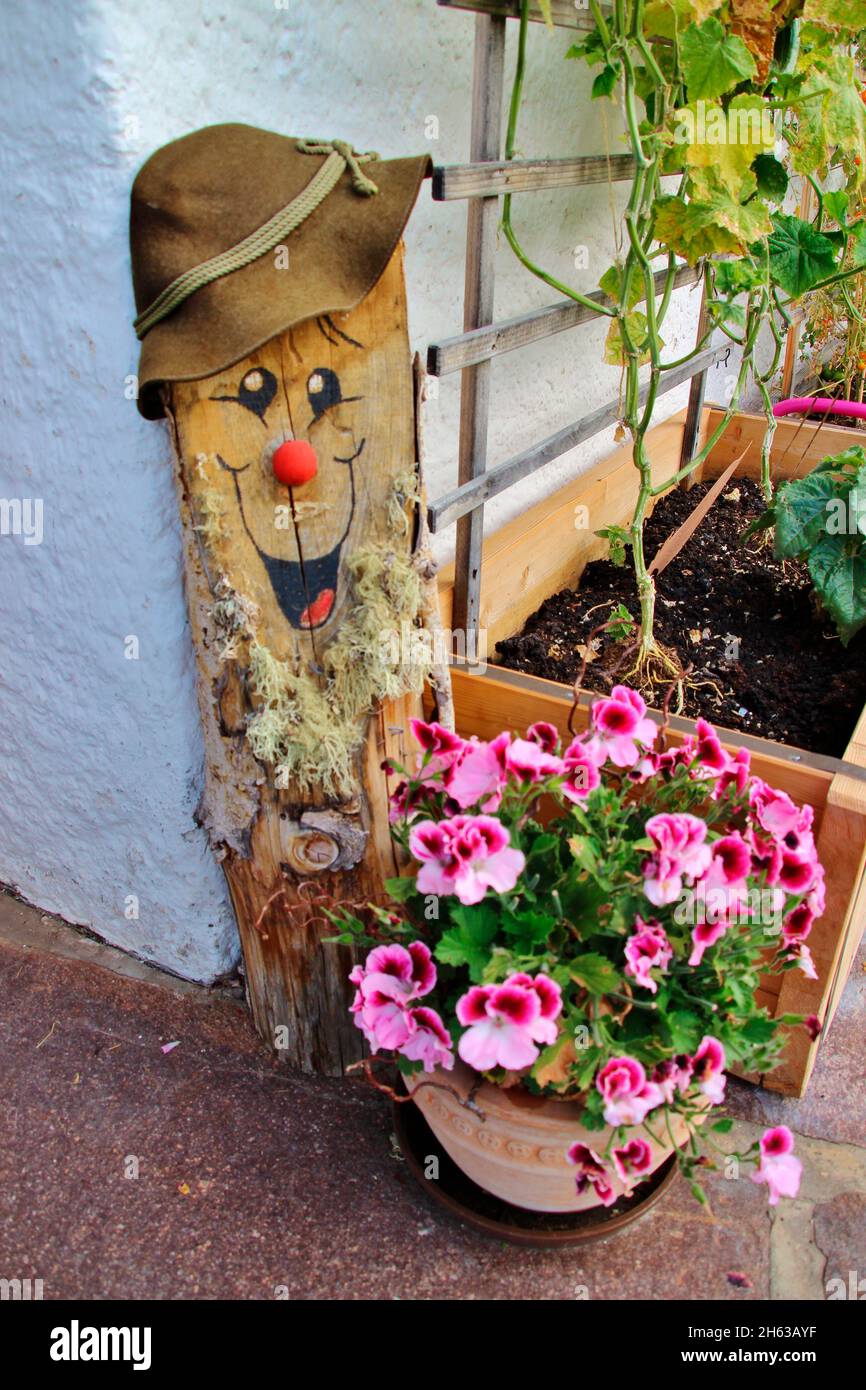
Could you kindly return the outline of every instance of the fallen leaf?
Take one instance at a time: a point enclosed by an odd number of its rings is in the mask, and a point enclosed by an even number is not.
[[[689,630],[689,637],[693,644],[697,644],[701,642],[702,638],[702,631],[698,628],[693,628]]]
[[[187,1183],[185,1182],[178,1185],[178,1192],[182,1195],[189,1195],[191,1189]]]
[[[739,488],[735,488],[724,494],[722,500],[733,503],[735,503],[739,501],[741,497],[741,492]]]
[[[733,1272],[727,1272],[726,1276],[728,1283],[735,1287],[740,1288],[750,1289],[754,1287],[753,1283],[747,1274],[740,1272]]]
[[[163,1054],[169,1053],[175,1048],[180,1045],[178,1040],[162,1045],[161,1050]]]

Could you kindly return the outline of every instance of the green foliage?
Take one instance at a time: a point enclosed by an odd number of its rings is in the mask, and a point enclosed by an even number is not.
[[[834,246],[826,237],[800,218],[779,214],[773,218],[773,230],[768,239],[770,267],[773,278],[778,285],[794,298],[798,298],[822,280],[831,276],[836,268],[836,254]]]
[[[853,446],[841,454],[823,459],[808,476],[781,484],[766,511],[747,528],[744,538],[760,530],[773,528],[776,555],[806,561],[816,593],[824,609],[833,620],[844,646],[866,623],[866,455],[860,446]]]
[[[689,102],[700,99],[711,100],[730,91],[743,81],[754,76],[756,69],[755,61],[742,39],[726,32],[722,24],[715,18],[710,18],[701,25],[686,27],[678,37],[678,49]]]

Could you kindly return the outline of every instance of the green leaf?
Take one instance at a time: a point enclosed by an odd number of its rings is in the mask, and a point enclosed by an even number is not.
[[[669,1029],[672,1045],[676,1053],[693,1051],[698,1045],[703,1034],[703,1027],[702,1022],[698,1015],[688,1010],[674,1010],[667,1014],[665,1021]]]
[[[797,557],[810,550],[821,536],[825,535],[828,518],[828,505],[838,494],[837,484],[830,473],[817,474],[813,472],[806,477],[780,486],[774,502],[775,524],[776,529],[775,542],[776,554],[780,557]]]
[[[599,286],[607,296],[614,304],[619,305],[622,295],[622,287],[623,267],[615,263],[606,270],[599,281]],[[634,308],[643,298],[644,290],[643,280],[641,274],[633,274],[630,281],[628,303],[628,309]]]
[[[662,37],[670,39],[675,38],[678,32],[707,18],[721,7],[722,0],[648,0],[644,13],[644,29],[647,35]]]
[[[830,191],[823,194],[823,208],[826,215],[838,223],[840,227],[845,227],[849,201],[849,196],[844,190]]]
[[[720,1133],[728,1133],[732,1129],[734,1121],[732,1117],[724,1117],[712,1123],[710,1127],[713,1131]]]
[[[601,996],[617,989],[620,983],[620,976],[608,959],[598,953],[588,953],[570,962],[570,975],[574,980],[582,985],[593,995]]]
[[[514,949],[522,953],[529,953],[534,946],[545,944],[556,924],[556,919],[548,914],[528,912],[504,914],[502,920],[502,930],[513,942]]]
[[[740,1029],[741,1037],[752,1044],[762,1044],[771,1040],[776,1035],[776,1020],[762,1015],[757,1015],[746,1020]]]
[[[716,261],[714,267],[715,288],[718,294],[725,297],[747,292],[762,281],[762,271],[753,262],[743,259]]]
[[[720,22],[713,17],[700,25],[687,28],[679,37],[678,42],[682,70],[686,83],[689,103],[698,99],[711,100],[722,95],[756,74],[756,66],[752,56],[742,39],[733,35],[728,35]]]
[[[593,82],[591,95],[593,99],[604,97],[610,97],[614,91],[621,72],[621,66],[617,64],[607,64],[596,76]]]
[[[811,576],[825,609],[833,619],[843,645],[847,646],[851,639],[866,623],[866,556],[860,543],[839,544],[843,538],[826,536],[818,542],[810,553],[808,562]]]
[[[850,227],[852,263],[856,266],[866,266],[866,220],[862,220]]]
[[[760,196],[776,203],[781,203],[786,195],[789,181],[788,174],[783,164],[771,154],[761,152],[754,160],[752,166],[757,178],[757,190]]]
[[[632,310],[625,316],[628,334],[633,345],[637,351],[639,364],[646,363],[650,358],[648,344],[649,338],[647,317],[640,311]],[[611,365],[624,365],[627,359],[625,346],[623,341],[620,317],[612,318],[605,345],[604,360]],[[665,345],[660,337],[656,342],[659,349]]]
[[[758,199],[745,204],[739,203],[725,186],[715,170],[707,170],[696,190],[696,195],[687,203],[679,196],[667,195],[656,199],[654,235],[661,244],[677,251],[692,265],[703,257],[721,252],[745,254],[749,246],[771,230],[770,214]]]
[[[414,877],[400,876],[387,879],[384,886],[390,898],[396,902],[404,902],[417,893]]]
[[[499,917],[497,911],[487,904],[482,903],[472,906],[460,906],[452,909],[452,915],[455,925],[445,931],[434,949],[435,958],[443,964],[468,967],[470,978],[473,983],[480,983],[486,966],[491,956],[491,946],[499,931]]]
[[[832,243],[808,223],[796,217],[780,214],[773,218],[773,230],[768,240],[771,273],[774,280],[784,291],[798,298],[820,281],[832,275],[836,269],[836,258]]]

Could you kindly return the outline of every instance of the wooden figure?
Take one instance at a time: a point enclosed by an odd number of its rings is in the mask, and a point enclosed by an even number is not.
[[[200,819],[224,865],[243,946],[247,991],[257,1028],[288,1063],[307,1070],[338,1074],[362,1053],[362,1036],[348,1012],[351,950],[322,941],[338,931],[325,914],[341,903],[385,902],[385,881],[401,869],[388,830],[388,758],[404,765],[412,757],[409,719],[421,713],[421,689],[432,672],[446,719],[449,683],[438,636],[438,603],[421,499],[418,369],[414,381],[408,346],[402,243],[391,243],[380,272],[355,308],[326,310],[294,322],[243,357],[209,374],[160,382],[161,400],[175,444],[189,611],[196,656],[206,767]]]

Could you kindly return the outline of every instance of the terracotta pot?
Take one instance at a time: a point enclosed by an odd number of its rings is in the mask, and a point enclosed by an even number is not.
[[[512,1205],[538,1212],[578,1212],[602,1205],[591,1187],[577,1195],[574,1166],[565,1157],[574,1142],[583,1142],[601,1155],[611,1136],[611,1129],[589,1131],[582,1126],[582,1104],[534,1096],[519,1085],[503,1089],[482,1080],[472,1094],[477,1111],[460,1104],[459,1097],[465,1100],[478,1081],[478,1075],[458,1060],[452,1072],[439,1069],[429,1076],[418,1073],[403,1078],[437,1140],[463,1172],[481,1188]],[[674,1145],[658,1146],[642,1128],[639,1135],[650,1143],[653,1151],[652,1173],[672,1154]],[[613,1172],[610,1182],[619,1198],[628,1189]],[[672,1126],[679,1144],[687,1137],[681,1122]]]

